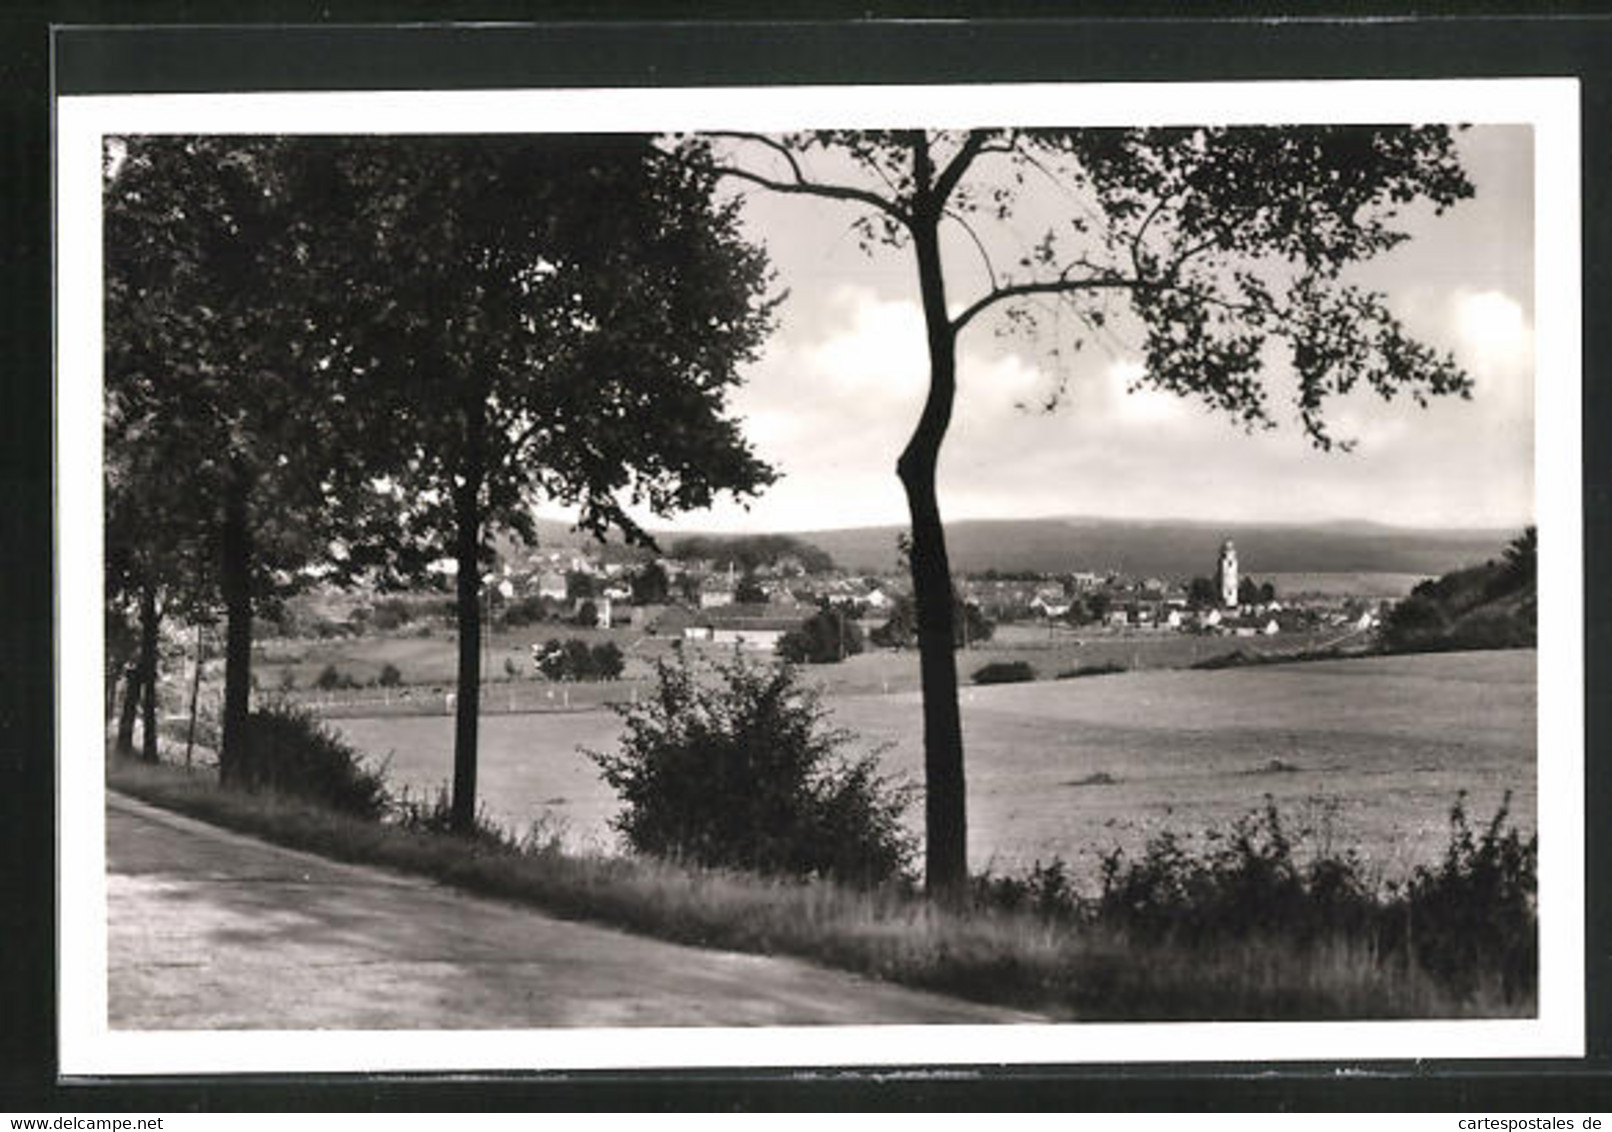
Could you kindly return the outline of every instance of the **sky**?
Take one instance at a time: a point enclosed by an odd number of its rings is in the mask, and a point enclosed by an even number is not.
[[[1137,333],[1122,320],[1070,360],[1053,363],[1037,339],[1000,335],[989,318],[972,322],[959,341],[959,393],[937,480],[945,519],[1057,516],[1271,522],[1354,519],[1423,527],[1514,527],[1533,520],[1533,237],[1532,136],[1529,127],[1479,126],[1458,133],[1459,152],[1477,194],[1436,219],[1428,208],[1406,214],[1412,239],[1351,273],[1350,279],[1387,293],[1392,308],[1419,339],[1452,352],[1475,381],[1472,401],[1435,398],[1428,409],[1359,393],[1332,402],[1327,418],[1336,434],[1356,440],[1354,451],[1322,453],[1310,446],[1279,393],[1289,378],[1278,356],[1267,374],[1280,427],[1252,434],[1194,402],[1129,385],[1142,373]],[[906,522],[906,506],[893,466],[923,403],[927,363],[915,273],[908,249],[863,254],[850,228],[858,206],[755,191],[744,196],[748,235],[767,248],[786,298],[777,328],[731,404],[758,453],[782,473],[781,480],[746,508],[728,502],[679,518],[677,528],[734,531],[803,530]],[[984,283],[977,253],[959,234],[946,248],[949,299],[956,308]],[[1052,385],[1058,363],[1068,380],[1067,396],[1053,413],[1032,408]],[[997,254],[1035,226],[1035,218],[994,235]]]

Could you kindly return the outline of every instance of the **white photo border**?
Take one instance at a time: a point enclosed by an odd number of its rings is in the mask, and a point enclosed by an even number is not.
[[[64,1076],[363,1071],[542,1070],[1582,1057],[1585,1051],[1584,724],[1581,413],[1579,83],[1573,78],[1528,79],[767,87],[64,96],[55,104],[57,871],[59,1070]],[[1078,1023],[1049,1025],[813,1027],[363,1032],[241,1031],[114,1031],[108,1026],[102,678],[102,366],[101,161],[103,136],[140,133],[248,134],[781,131],[829,125],[846,128],[1180,124],[1280,124],[1430,122],[1530,125],[1535,138],[1535,498],[1539,530],[1538,744],[1540,963],[1537,1019],[1342,1023]]]

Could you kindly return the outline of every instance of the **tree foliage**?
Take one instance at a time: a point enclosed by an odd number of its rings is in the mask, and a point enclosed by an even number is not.
[[[911,799],[911,788],[880,773],[876,754],[852,758],[843,753],[852,736],[830,726],[816,692],[801,686],[792,666],[750,667],[737,662],[718,667],[716,680],[701,680],[681,658],[677,664],[660,663],[656,690],[641,703],[616,708],[626,724],[618,753],[587,752],[624,804],[613,824],[634,851],[706,867],[721,867],[800,878],[819,876],[855,884],[876,884],[905,876],[915,847],[900,818]]]
[[[894,648],[911,648],[918,641],[918,615],[913,599],[904,595],[896,599],[885,622],[871,631],[868,638],[876,646]],[[953,596],[953,648],[965,648],[988,642],[994,634],[995,626],[974,602],[966,602],[959,596]]]
[[[1426,403],[1433,395],[1468,395],[1471,382],[1453,361],[1409,337],[1381,295],[1350,282],[1345,268],[1389,250],[1407,238],[1401,214],[1423,201],[1436,213],[1473,194],[1447,128],[1320,126],[1130,129],[815,130],[780,136],[721,132],[682,139],[684,155],[747,186],[844,202],[855,209],[852,224],[865,249],[879,244],[911,249],[925,321],[930,373],[928,396],[896,469],[908,499],[925,711],[927,881],[940,895],[961,900],[966,884],[966,810],[950,570],[934,477],[957,391],[957,336],[988,314],[1004,332],[1050,330],[1041,340],[1071,350],[1119,316],[1128,317],[1140,336],[1144,370],[1137,383],[1198,399],[1249,428],[1270,427],[1277,420],[1265,376],[1275,352],[1285,349],[1291,411],[1318,447],[1350,446],[1327,429],[1326,402],[1359,388]],[[945,259],[950,246],[977,258],[979,284],[963,294],[948,293],[964,279]],[[1055,407],[1065,392],[1061,375],[1042,402]],[[815,173],[820,160],[844,176]]]
[[[642,137],[543,136],[301,139],[295,148],[319,177],[318,196],[340,220],[340,233],[312,257],[327,279],[340,280],[340,300],[318,314],[331,370],[339,373],[355,430],[384,444],[370,471],[385,505],[384,520],[351,532],[350,558],[388,580],[412,577],[444,555],[455,560],[460,653],[453,810],[467,827],[474,817],[481,576],[491,564],[493,536],[504,531],[535,541],[530,505],[537,499],[578,508],[578,526],[602,538],[611,527],[647,543],[629,508],[662,514],[709,505],[720,491],[743,495],[770,483],[772,472],[754,456],[728,411],[727,398],[771,323],[765,256],[742,240],[734,207],[713,203],[711,175],[661,154]]]
[[[794,664],[814,664],[835,663],[862,652],[865,646],[861,627],[843,608],[831,606],[819,610],[800,625],[780,638],[776,649],[780,657]]]
[[[109,140],[106,153],[105,260],[107,519],[109,579],[143,577],[199,606],[221,601],[227,613],[225,704],[220,771],[229,778],[247,725],[252,606],[306,580],[305,567],[324,559],[328,537],[365,498],[356,485],[362,462],[341,434],[341,397],[327,373],[332,351],[310,317],[332,300],[327,279],[313,269],[331,219],[322,198],[307,192],[310,169],[282,139],[143,135]]]
[[[753,572],[762,567],[779,565],[788,559],[796,559],[806,573],[824,573],[834,569],[834,561],[828,553],[811,543],[790,535],[766,534],[761,535],[719,536],[694,535],[678,539],[671,546],[670,555],[681,560],[706,559],[716,562],[732,562],[746,572]]]

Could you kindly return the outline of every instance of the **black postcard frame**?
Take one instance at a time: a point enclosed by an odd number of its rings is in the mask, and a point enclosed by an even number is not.
[[[1238,17],[1173,19],[1161,4],[1067,20],[1024,5],[985,13],[938,5],[846,10],[830,21],[772,8],[762,19],[741,8],[690,18],[644,9],[581,23],[585,11],[512,4],[293,3],[263,0],[219,10],[181,1],[128,6],[65,2],[28,5],[0,19],[7,144],[0,165],[0,214],[11,255],[0,319],[8,354],[4,375],[0,570],[11,605],[0,654],[0,930],[6,1023],[0,1026],[0,1108],[16,1111],[551,1108],[748,1109],[1457,1109],[1473,1112],[1612,1108],[1612,851],[1601,816],[1612,811],[1612,770],[1603,757],[1609,733],[1607,646],[1612,616],[1601,580],[1612,533],[1612,477],[1598,455],[1612,439],[1612,322],[1596,316],[1612,304],[1612,16],[1582,10],[1517,16],[1496,5],[1466,5],[1408,18],[1383,5],[1374,14],[1278,20],[1279,6],[1237,9]],[[52,458],[50,111],[54,94],[172,91],[742,84],[1519,77],[1574,76],[1582,83],[1584,539],[1586,694],[1587,937],[1586,1059],[1492,1062],[1236,1063],[793,1070],[417,1075],[314,1075],[217,1078],[59,1079],[55,1063]]]

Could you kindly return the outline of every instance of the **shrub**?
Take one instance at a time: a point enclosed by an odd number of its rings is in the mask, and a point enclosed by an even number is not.
[[[880,774],[876,753],[851,760],[841,753],[852,737],[847,731],[825,727],[826,713],[816,692],[799,684],[794,667],[758,668],[739,662],[717,665],[717,681],[703,684],[680,655],[677,664],[657,664],[657,689],[642,703],[615,707],[626,723],[619,753],[587,752],[625,804],[613,823],[634,852],[705,866],[800,878],[819,876],[864,886],[907,877],[916,841],[899,820],[914,794],[911,786]]]
[[[1303,949],[1349,940],[1360,942],[1384,964],[1419,969],[1462,997],[1494,982],[1508,1001],[1527,1000],[1537,987],[1537,840],[1508,825],[1509,796],[1480,835],[1475,835],[1466,817],[1463,793],[1451,809],[1451,841],[1439,866],[1419,866],[1405,883],[1384,886],[1372,880],[1363,862],[1352,851],[1299,852],[1308,831],[1288,832],[1268,795],[1264,811],[1237,821],[1228,833],[1209,833],[1211,849],[1195,854],[1169,831],[1151,838],[1139,859],[1127,860],[1119,849],[1102,856],[1100,895],[1085,907],[1076,896],[1059,914],[1083,916],[1145,944],[1174,942],[1189,946],[1264,938]],[[981,890],[999,902],[1025,898],[1029,883],[996,881]]]
[[[833,663],[864,651],[863,635],[860,628],[843,609],[822,609],[779,640],[777,650],[779,656],[792,663]]]
[[[1467,818],[1464,791],[1451,808],[1451,839],[1443,860],[1435,867],[1421,866],[1413,873],[1402,894],[1405,915],[1390,922],[1402,928],[1408,939],[1399,942],[1413,950],[1416,960],[1431,973],[1463,990],[1469,989],[1474,972],[1486,966],[1498,967],[1508,997],[1533,988],[1537,963],[1537,836],[1524,839],[1515,827],[1506,828],[1510,801],[1510,792],[1481,835],[1475,837]]]
[[[377,679],[378,684],[383,687],[395,687],[402,684],[402,675],[398,667],[391,663],[385,663],[382,668]]]
[[[516,599],[508,604],[502,612],[502,621],[506,626],[518,627],[546,620],[549,614],[546,601],[542,597],[533,595]]]
[[[1278,934],[1300,944],[1311,944],[1331,932],[1367,929],[1378,906],[1374,890],[1365,878],[1363,865],[1354,853],[1318,853],[1303,862],[1298,851],[1305,835],[1290,834],[1268,794],[1262,811],[1238,819],[1227,832],[1213,833],[1209,851],[1194,856],[1174,834],[1166,832],[1151,838],[1139,860],[1127,861],[1119,850],[1103,855],[1101,866],[1102,885],[1097,911],[1099,918],[1145,940],[1174,939],[1184,941],[1239,938],[1254,934]]]
[[[277,702],[249,715],[243,754],[239,767],[239,782],[249,790],[268,789],[309,798],[341,812],[376,820],[388,811],[391,801],[385,786],[385,768],[369,769],[355,750],[304,708]]]
[[[333,690],[343,685],[343,675],[334,663],[328,663],[316,678],[315,685],[320,690]]]
[[[625,659],[619,647],[613,642],[607,641],[591,647],[582,639],[572,638],[563,642],[557,639],[549,639],[533,656],[540,673],[547,679],[561,681],[609,680],[618,679],[624,669]]]
[[[1036,679],[1035,669],[1027,661],[995,661],[985,665],[974,672],[971,678],[975,684],[994,684],[1032,681]]]
[[[603,680],[615,680],[620,678],[624,669],[625,659],[621,649],[612,641],[607,641],[593,647],[590,653],[590,660],[594,677]]]

